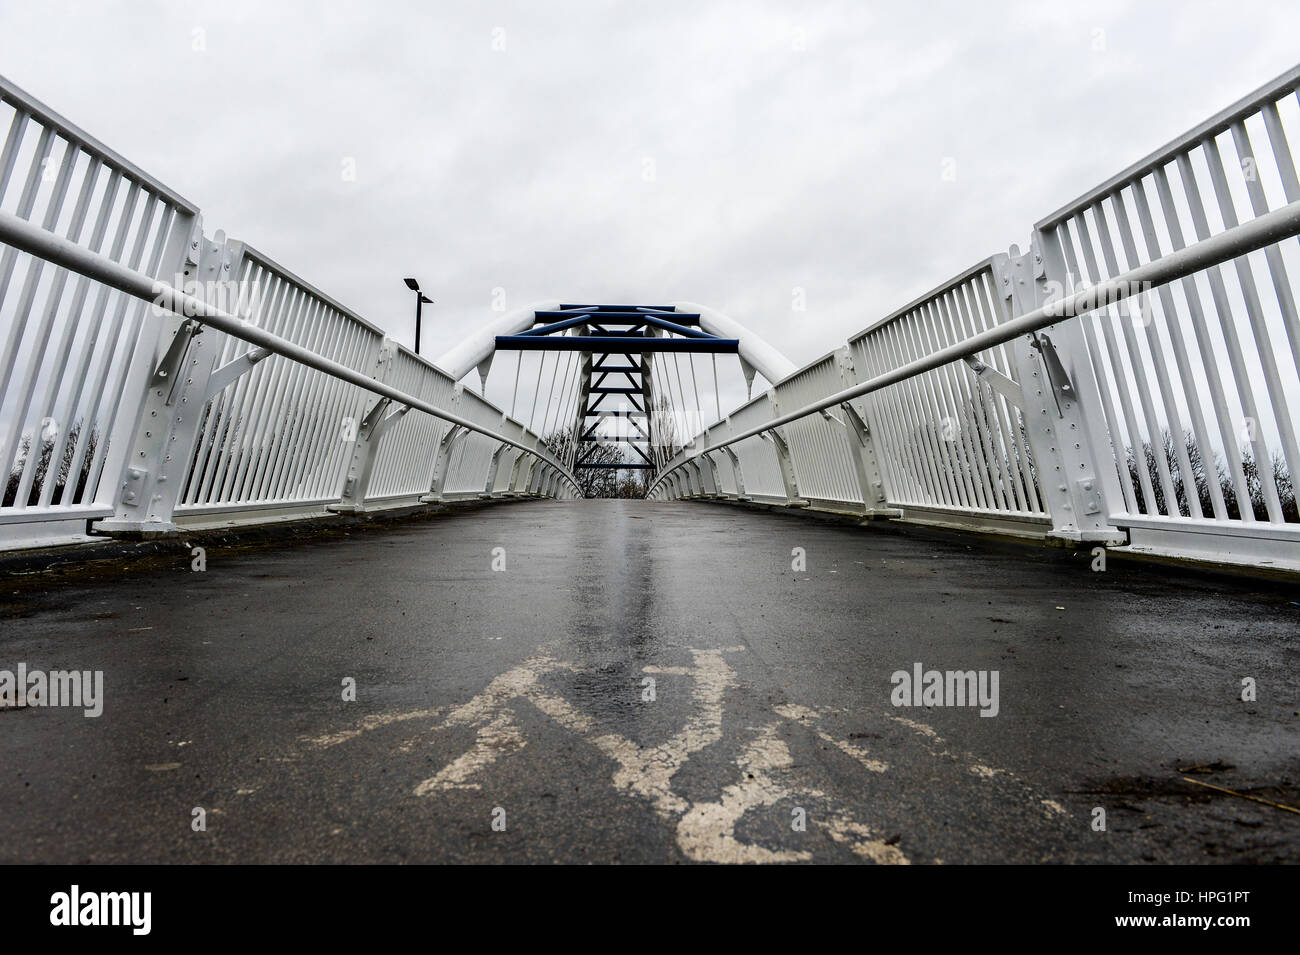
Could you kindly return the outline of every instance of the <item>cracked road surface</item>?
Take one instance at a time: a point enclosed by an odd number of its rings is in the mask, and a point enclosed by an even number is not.
[[[122,569],[9,580],[0,599],[0,668],[103,670],[104,715],[35,706],[0,708],[0,862],[858,862],[897,864],[993,862],[1300,862],[1300,815],[1207,788],[1200,781],[1281,804],[1300,805],[1300,609],[1293,586],[1236,581],[1113,560],[1104,574],[1090,571],[1088,556],[916,530],[868,529],[713,504],[584,501],[516,503],[355,532],[347,537],[255,547],[209,547],[206,572],[191,572],[188,556]],[[982,718],[976,706],[893,707],[891,674],[914,667],[1000,673],[998,715]],[[1256,680],[1257,701],[1241,701],[1242,678]],[[1106,810],[1106,831],[1092,829],[1095,808]],[[496,547],[505,548],[505,570],[492,570]]]

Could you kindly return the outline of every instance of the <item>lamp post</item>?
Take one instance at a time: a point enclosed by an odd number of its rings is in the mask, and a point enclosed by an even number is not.
[[[415,326],[414,349],[416,355],[420,355],[421,322],[422,310],[422,304],[434,304],[434,301],[430,299],[421,292],[418,281],[414,278],[409,277],[404,280],[408,288],[415,292],[417,301]]]

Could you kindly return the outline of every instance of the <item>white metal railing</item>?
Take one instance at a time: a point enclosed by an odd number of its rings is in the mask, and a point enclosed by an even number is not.
[[[373,500],[412,500],[426,494],[432,486],[433,472],[436,461],[428,449],[436,448],[451,426],[447,422],[427,415],[406,415],[394,423],[381,442],[368,496]],[[455,383],[448,377],[406,349],[401,347],[394,355],[389,381],[402,390],[421,397],[440,407],[451,407],[456,393]]]
[[[1015,359],[1006,343],[971,356],[988,370],[983,377],[972,373],[969,366],[948,364],[863,399],[862,413],[876,437],[876,448],[887,476],[890,506],[940,508],[1011,515],[1044,515],[1022,409],[1014,398],[989,383],[995,373],[1018,385]],[[874,376],[992,329],[1010,317],[995,287],[994,259],[988,259],[868,328],[849,342],[856,367],[863,376]]]
[[[812,415],[787,425],[784,436],[797,489],[801,499],[836,510],[842,505],[861,506],[864,499],[851,465],[850,439],[841,420],[832,416]],[[832,353],[785,378],[772,391],[772,404],[777,409],[800,407],[829,392],[843,387],[843,355]]]
[[[259,508],[322,507],[339,499],[339,488],[352,444],[343,438],[349,423],[361,421],[368,398],[367,390],[273,353],[213,395],[204,407],[193,462],[174,513],[176,517]],[[255,250],[235,243],[232,250],[238,285],[250,302],[248,320],[258,327],[359,372],[368,372],[385,340],[381,330],[364,321]],[[247,356],[254,346],[232,336],[224,336],[215,364],[220,368]]]
[[[1106,474],[1113,522],[1131,528],[1136,540],[1168,541],[1172,530],[1208,549],[1240,544],[1206,539],[1222,532],[1299,545],[1294,482],[1300,468],[1296,415],[1300,407],[1300,333],[1293,279],[1300,267],[1300,246],[1287,241],[1235,258],[1147,294],[1130,297],[1081,319],[1109,441],[1102,448],[1114,465]],[[1043,247],[1071,281],[1099,282],[1300,200],[1300,186],[1289,142],[1300,134],[1299,67],[1182,136],[1035,225]]]
[[[473,433],[465,435],[458,445],[448,471],[446,492],[449,497],[472,497],[484,493],[486,476],[491,465],[492,457],[501,444],[482,434]],[[498,431],[504,418],[503,412],[483,398],[469,390],[461,389],[457,412],[487,429]]]
[[[1300,133],[1299,66],[1034,225],[1029,251],[991,257],[853,337],[838,380],[829,357],[810,364],[730,416],[728,428],[707,428],[655,476],[652,497],[752,496],[745,462],[762,474],[763,498],[782,504],[840,509],[1111,544],[1224,561],[1300,568],[1300,529],[1294,483],[1300,468],[1300,327],[1294,279],[1300,269],[1300,187],[1290,145]],[[782,447],[788,452],[794,480],[776,488]],[[721,477],[724,453],[740,459],[739,474]],[[839,411],[856,411],[856,420],[837,428]]]
[[[578,493],[571,474],[534,435],[476,396],[463,394],[446,374],[389,340],[376,328],[247,244],[204,235],[195,206],[0,77],[0,248],[0,458],[6,479],[0,504],[0,548],[84,538],[88,519],[101,530],[160,531],[212,522],[252,521],[461,496],[536,493],[567,497]],[[453,462],[445,438],[452,430],[465,437]]]
[[[127,295],[61,269],[9,246],[0,251],[0,476],[0,538],[13,535],[8,525],[38,523],[54,538],[81,533],[85,520],[113,514],[116,476],[124,461],[126,431],[136,412],[150,344],[147,306]],[[172,275],[185,254],[198,213],[192,204],[0,77],[0,129],[5,130],[0,155],[0,211],[26,219],[84,249],[152,277]]]
[[[747,440],[737,442],[731,447],[738,460],[747,495],[757,500],[787,501],[787,494],[782,478],[780,457],[775,443],[758,433]],[[729,415],[726,438],[769,420],[774,413],[767,395],[759,395]]]

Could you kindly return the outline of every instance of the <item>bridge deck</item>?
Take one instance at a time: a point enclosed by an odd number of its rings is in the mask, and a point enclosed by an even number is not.
[[[0,861],[739,860],[1300,862],[1300,820],[1294,814],[1181,781],[1186,776],[1295,806],[1300,789],[1296,604],[1284,589],[1114,563],[1102,574],[1066,554],[921,532],[882,532],[700,504],[585,501],[521,503],[295,546],[208,551],[206,573],[172,565],[5,588],[0,667],[103,669],[106,701],[102,717],[35,707],[0,712]],[[894,708],[889,676],[918,662],[939,669],[999,671],[999,714],[987,719],[971,708]],[[1242,703],[1240,680],[1255,677],[1260,701]],[[1107,808],[1107,832],[1089,828],[1094,806]],[[206,809],[207,831],[191,831],[192,808]],[[345,677],[357,680],[357,702],[340,700]],[[794,547],[806,549],[807,570],[791,571]],[[495,547],[505,548],[505,571],[492,570]],[[806,832],[791,828],[797,807],[806,813]],[[496,808],[505,809],[505,832],[491,828]]]

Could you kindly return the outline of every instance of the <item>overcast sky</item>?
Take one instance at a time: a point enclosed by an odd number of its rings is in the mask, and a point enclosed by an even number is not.
[[[493,288],[503,288],[510,308],[537,300],[656,303],[680,298],[710,304],[753,328],[800,364],[825,353],[864,326],[990,253],[1026,241],[1030,223],[1294,64],[1300,5],[1293,2],[1067,3],[488,3],[77,2],[0,0],[0,72],[198,204],[207,226],[246,240],[409,345],[414,307],[401,277],[417,275],[437,304],[426,316],[424,354],[434,357],[493,316]],[[807,311],[791,311],[794,288],[806,289]]]

